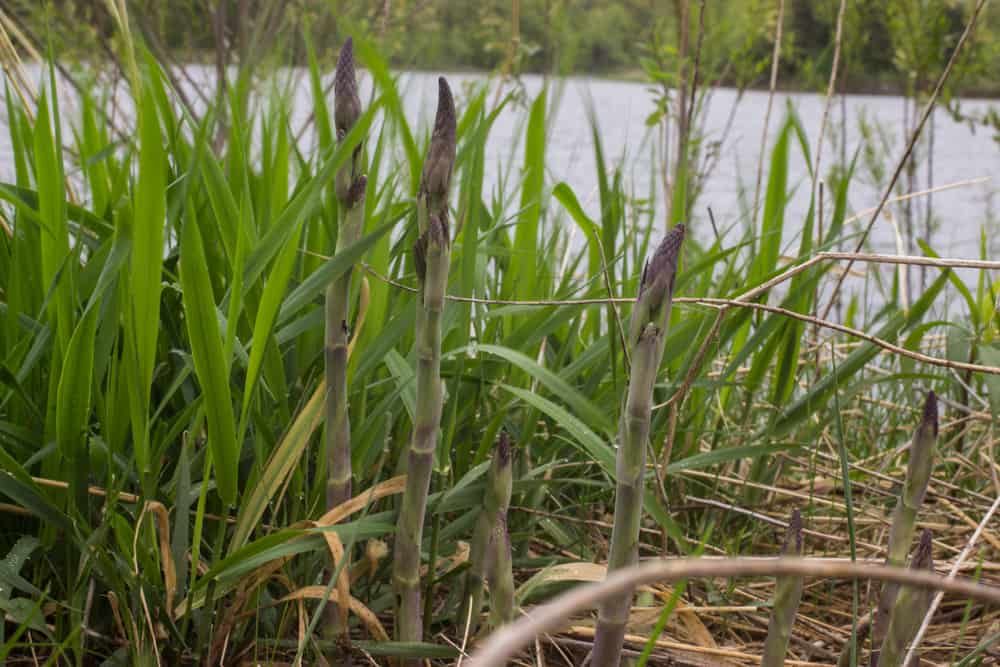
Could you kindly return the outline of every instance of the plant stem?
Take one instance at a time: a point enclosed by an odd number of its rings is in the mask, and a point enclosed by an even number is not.
[[[349,305],[352,271],[348,270],[327,288],[325,313],[326,327],[326,380],[328,391],[326,398],[326,446],[328,465],[327,508],[331,509],[351,498],[351,449],[347,389],[347,349],[349,338]],[[335,179],[335,189],[340,208],[340,220],[336,248],[338,253],[359,240],[364,224],[364,195],[367,182],[365,176],[360,174],[360,145],[348,165],[339,170]],[[348,38],[341,50],[335,77],[335,121],[338,140],[343,140],[361,114],[361,106],[358,94],[352,40]]]
[[[908,648],[929,608],[934,595],[934,591],[915,589],[904,585],[898,591],[879,656],[879,664],[883,667],[901,667]],[[932,542],[930,529],[924,529],[920,541],[911,559],[910,568],[916,570],[925,569],[933,573],[933,562],[931,552]]]
[[[781,667],[784,662],[792,629],[798,610],[803,590],[803,578],[792,575],[777,578],[773,604],[762,660],[762,667]],[[795,509],[792,514],[781,555],[790,556],[802,556],[802,520],[799,510]]]
[[[471,636],[477,631],[482,602],[483,586],[491,554],[490,547],[498,523],[501,519],[505,521],[510,502],[512,489],[512,463],[510,438],[506,431],[501,431],[486,483],[483,499],[482,509],[477,519],[470,548],[470,566],[466,573],[462,601],[457,619],[457,625],[465,635],[467,618],[469,626],[467,632]],[[496,594],[491,584],[491,593]]]
[[[645,268],[640,282],[639,293],[632,315],[629,340],[632,375],[629,381],[625,410],[621,420],[616,466],[617,485],[613,528],[608,565],[608,574],[638,562],[638,543],[644,485],[645,454],[649,438],[653,388],[663,354],[663,344],[669,321],[676,271],[685,230],[680,224],[670,230]],[[600,606],[592,656],[592,667],[618,667],[632,595],[628,593],[610,599]]]
[[[922,422],[915,431],[910,447],[906,477],[893,514],[889,537],[887,564],[903,566],[914,534],[917,515],[924,499],[934,463],[934,453],[938,432],[937,400],[933,391],[928,393],[924,406]],[[895,584],[885,584],[882,588],[872,625],[872,644],[871,667],[878,667],[880,659],[879,647],[885,638],[898,589]]]
[[[515,608],[514,600],[515,596],[510,539],[506,513],[497,514],[490,547],[492,553],[490,559],[491,565],[489,577],[491,600],[491,608],[490,621],[492,627],[497,628],[514,620]]]
[[[429,151],[424,166],[418,200],[417,218],[420,234],[414,248],[415,262],[421,287],[418,296],[415,347],[417,361],[416,380],[416,402],[412,437],[408,457],[407,480],[398,518],[394,559],[393,580],[396,596],[396,633],[399,641],[420,641],[422,637],[420,594],[420,574],[421,546],[428,493],[441,418],[443,393],[440,375],[441,322],[450,256],[450,239],[448,223],[448,194],[455,155],[456,116],[451,92],[444,78],[440,78],[437,117]]]
[[[328,511],[352,498],[351,434],[349,417],[347,376],[349,331],[349,310],[352,270],[348,270],[328,286],[325,295],[325,378],[328,391],[325,398],[327,475],[326,504]],[[366,177],[359,174],[361,149],[359,145],[349,164],[339,170],[335,178],[335,189],[340,211],[336,249],[338,253],[358,241],[364,226],[364,195],[367,183]],[[361,114],[357,87],[352,40],[348,39],[340,51],[335,78],[335,121],[338,138],[341,142]],[[324,630],[327,637],[345,634],[347,630],[336,604],[326,606]],[[338,564],[332,562],[330,572],[336,571]]]

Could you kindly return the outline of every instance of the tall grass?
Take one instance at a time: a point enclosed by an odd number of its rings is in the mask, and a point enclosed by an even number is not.
[[[68,107],[49,68],[38,101],[25,105],[7,82],[4,117],[13,153],[14,182],[0,184],[0,450],[3,544],[15,557],[37,538],[40,557],[12,558],[0,575],[15,594],[0,603],[17,628],[8,650],[45,656],[54,663],[169,664],[297,659],[313,662],[331,646],[311,634],[320,601],[351,610],[349,640],[376,659],[455,659],[462,629],[456,624],[466,563],[462,554],[480,515],[493,443],[504,430],[519,444],[511,507],[495,577],[504,595],[496,618],[509,618],[511,585],[521,606],[582,577],[580,564],[608,561],[604,523],[617,481],[615,439],[627,379],[654,372],[648,443],[656,463],[642,469],[639,555],[691,553],[706,534],[724,554],[773,553],[771,534],[753,516],[773,489],[805,481],[804,524],[827,511],[815,485],[836,477],[831,431],[834,394],[844,408],[845,448],[862,475],[865,460],[890,450],[917,388],[956,394],[953,377],[932,366],[880,354],[878,343],[823,335],[837,363],[817,354],[802,322],[777,311],[698,304],[698,298],[739,298],[846,238],[853,165],[836,165],[827,176],[834,198],[822,239],[815,232],[818,201],[805,221],[785,219],[791,153],[808,151],[807,130],[791,110],[766,163],[767,187],[760,227],[714,239],[700,218],[689,220],[684,260],[676,279],[677,310],[661,344],[671,352],[642,370],[625,355],[622,299],[640,291],[640,259],[659,240],[665,211],[637,216],[624,165],[607,164],[596,140],[600,209],[594,218],[568,184],[549,181],[545,147],[552,128],[549,94],[525,102],[518,177],[497,187],[484,181],[485,146],[497,116],[520,105],[477,84],[456,97],[454,190],[418,191],[430,132],[403,114],[402,91],[375,49],[359,41],[356,54],[375,84],[374,96],[349,127],[330,117],[320,64],[310,61],[312,147],[300,132],[279,71],[265,97],[235,85],[200,117],[181,106],[159,63],[134,48],[127,96],[135,106],[134,123],[115,129],[98,112],[106,103],[98,87],[81,88],[79,116],[54,112]],[[332,506],[322,432],[326,396],[324,299],[331,284],[345,287],[344,304],[359,304],[343,367],[353,499]],[[854,311],[852,326],[915,351],[949,325],[929,318],[953,276],[944,272],[905,310],[889,284],[875,312]],[[804,315],[813,312],[837,265],[823,261],[747,301]],[[391,558],[359,562],[370,539],[398,546],[401,528],[414,536],[407,575],[407,631],[393,642]],[[370,175],[356,199],[360,229],[349,237],[335,182],[364,154]],[[431,250],[436,241],[444,296],[434,295],[439,368],[424,368]],[[990,489],[954,460],[941,473],[972,513]],[[410,435],[424,467],[426,504],[397,522],[398,497],[415,471]],[[976,347],[996,339],[995,285],[985,286],[976,302]],[[854,507],[886,515],[887,497],[874,491],[854,498]],[[751,517],[691,504],[703,496],[751,508]],[[996,385],[978,375],[962,379],[971,391],[992,395]],[[428,412],[428,386],[437,382],[440,405]],[[705,592],[714,599],[736,594],[711,582]],[[674,422],[662,405],[681,391]],[[580,246],[568,242],[574,224],[583,232]],[[332,578],[348,572],[349,595]],[[858,529],[858,543],[883,541]],[[434,224],[448,235],[426,240]]]

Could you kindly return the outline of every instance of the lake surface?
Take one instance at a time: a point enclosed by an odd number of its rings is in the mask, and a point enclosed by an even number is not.
[[[622,164],[629,190],[636,198],[647,198],[654,190],[658,201],[658,219],[663,220],[663,194],[659,175],[653,173],[654,155],[661,153],[659,136],[645,125],[653,106],[653,96],[645,84],[576,77],[559,80],[551,97],[554,114],[550,120],[547,151],[547,186],[565,180],[592,214],[597,212],[597,180],[588,110],[594,109],[608,162]],[[748,92],[739,100],[734,89],[719,89],[713,93],[702,118],[704,141],[721,142],[717,162],[708,177],[691,222],[696,234],[706,237],[711,233],[706,210],[711,205],[720,229],[742,225],[753,200],[768,92]],[[986,229],[993,256],[1000,241],[991,206],[999,183],[990,180],[933,195],[934,231],[931,244],[944,256],[978,257],[981,229]],[[841,118],[846,118],[846,152],[848,159],[863,142],[860,119],[877,128],[885,143],[873,152],[881,158],[887,180],[905,144],[903,135],[904,103],[900,97],[852,95],[832,105],[821,171],[840,161],[840,146]],[[1000,164],[1000,147],[982,127],[977,132],[938,109],[934,116],[934,151],[931,181],[935,186],[992,176]],[[489,138],[487,161],[488,189],[506,174],[509,189],[517,182],[524,148],[519,144],[527,114],[525,104],[509,106],[499,117]],[[824,105],[823,95],[803,93],[779,93],[775,96],[766,150],[769,154],[789,107],[796,111],[808,136],[810,151],[815,152]],[[809,205],[810,184],[807,167],[797,141],[792,140],[789,181],[790,204],[786,212],[786,241],[791,247]],[[404,72],[400,77],[407,114],[424,128],[430,124],[436,99],[436,75]],[[871,176],[862,158],[849,195],[849,214],[875,206],[884,186]],[[874,251],[897,252],[897,240],[891,220],[902,220],[902,204],[893,204],[875,226],[870,244]],[[298,122],[305,121],[313,104],[306,79],[298,72],[293,111]],[[0,109],[0,179],[11,180],[13,171],[4,110]],[[461,106],[468,88],[484,80],[477,74],[448,75]],[[192,67],[187,71],[209,95],[213,80],[210,68]],[[921,144],[916,191],[928,187],[926,146]],[[539,76],[525,76],[522,81],[529,99],[537,95],[545,82]],[[965,112],[980,114],[996,102],[978,100],[961,103]],[[69,89],[62,97],[62,114],[71,120],[76,110]],[[916,201],[919,224],[917,237],[923,238],[925,197]],[[370,92],[370,78],[362,75],[362,87]],[[39,69],[29,70],[37,82]]]

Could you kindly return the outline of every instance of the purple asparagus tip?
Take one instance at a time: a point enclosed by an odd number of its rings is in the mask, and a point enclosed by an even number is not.
[[[795,508],[792,512],[786,534],[783,552],[786,555],[801,555],[803,548],[803,528],[801,514],[799,509]]]
[[[930,529],[925,528],[922,532],[919,542],[911,558],[910,568],[919,569],[933,570],[932,547],[932,534]]]
[[[934,391],[929,391],[924,405],[923,414],[923,425],[928,426],[932,426],[934,436],[937,437],[939,425],[937,398]]]
[[[447,206],[447,200],[456,152],[456,114],[453,96],[446,80],[442,76],[438,81],[439,85],[438,102],[434,128],[428,153],[422,175],[421,190],[430,197],[432,210],[443,211]]]
[[[501,467],[505,467],[510,464],[512,451],[511,439],[506,430],[501,431],[498,439],[497,452],[498,463]]]
[[[679,261],[681,248],[687,228],[682,224],[677,224],[666,235],[657,248],[653,256],[644,269],[639,292],[640,296],[648,289],[670,290],[672,296],[673,283]]]
[[[335,124],[338,131],[338,135],[347,133],[358,119],[361,113],[361,105],[358,88],[352,38],[348,38],[340,52],[336,69],[334,84],[335,102]]]

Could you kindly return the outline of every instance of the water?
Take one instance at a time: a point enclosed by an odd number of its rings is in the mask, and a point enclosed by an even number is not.
[[[628,189],[636,198],[658,197],[658,220],[664,220],[663,193],[659,174],[651,171],[660,138],[645,125],[653,106],[653,97],[645,84],[579,77],[559,81],[549,130],[547,152],[547,185],[566,181],[592,215],[597,213],[597,180],[588,109],[595,110],[608,163],[622,163]],[[768,96],[767,92],[747,92],[738,103],[735,89],[719,89],[713,93],[701,123],[706,142],[722,141],[715,166],[709,174],[691,221],[697,235],[711,234],[705,207],[711,206],[721,229],[745,224],[745,213],[752,202]],[[998,237],[991,213],[997,183],[990,180],[933,195],[934,232],[930,240],[937,251],[945,256],[978,257],[981,228],[985,230],[994,256]],[[1000,163],[1000,148],[982,128],[977,133],[940,110],[935,113],[935,140],[932,181],[934,186],[989,177]],[[902,134],[904,103],[901,97],[852,95],[845,98],[847,158],[862,144],[859,118],[881,129],[890,144],[877,149],[888,177],[905,144]],[[487,147],[487,194],[505,174],[509,189],[517,182],[524,150],[520,143],[527,114],[524,104],[509,106],[497,119]],[[823,95],[804,93],[778,93],[774,100],[766,151],[770,151],[790,105],[798,113],[814,153],[824,106]],[[789,179],[790,201],[786,211],[786,243],[791,251],[809,205],[810,187],[807,166],[797,142],[793,138]],[[405,72],[400,79],[407,114],[424,128],[430,123],[436,98],[436,75]],[[876,206],[884,185],[873,180],[861,161],[850,191],[849,214]],[[876,224],[869,245],[877,252],[896,252],[899,248],[891,220],[902,221],[902,204],[893,204]],[[304,72],[296,72],[293,107],[296,124],[305,121],[313,104]],[[11,180],[13,169],[4,111],[0,110],[0,180]],[[459,74],[448,76],[461,106],[467,88],[483,80],[479,75]],[[190,67],[187,73],[210,96],[214,73],[210,68]],[[839,97],[832,106],[827,137],[840,137],[841,109]],[[840,160],[840,147],[827,142],[822,159],[823,171]],[[544,86],[541,76],[525,76],[522,84],[532,99]],[[995,102],[979,100],[962,102],[965,112],[981,113]],[[62,115],[71,118],[76,111],[68,87],[62,98]],[[916,190],[928,185],[922,145]],[[917,237],[923,237],[925,197],[916,202],[919,217]],[[370,90],[370,79],[362,74],[362,88]],[[197,100],[193,85],[185,84],[191,98]],[[39,69],[33,67],[29,75],[38,82]],[[724,132],[732,113],[732,126]]]

